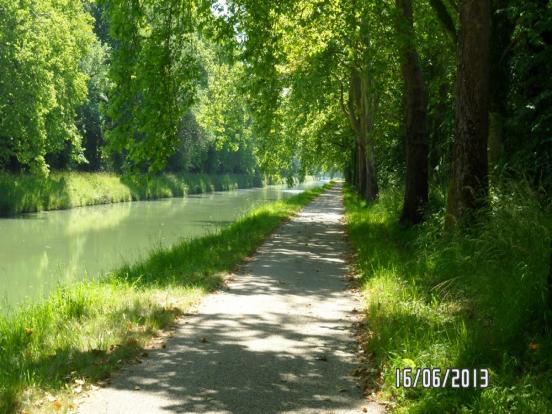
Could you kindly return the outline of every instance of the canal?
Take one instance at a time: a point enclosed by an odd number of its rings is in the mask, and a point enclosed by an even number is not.
[[[21,303],[41,299],[58,286],[65,285],[80,279],[95,277],[123,265],[145,258],[155,249],[172,245],[179,241],[204,235],[231,222],[253,207],[265,203],[290,197],[310,187],[321,185],[321,182],[311,182],[294,188],[279,186],[211,193],[180,198],[101,205],[64,210],[27,214],[12,218],[0,218],[0,313]]]

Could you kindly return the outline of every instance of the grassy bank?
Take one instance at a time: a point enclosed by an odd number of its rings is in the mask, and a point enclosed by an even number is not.
[[[71,408],[71,398],[88,384],[108,378],[110,373],[126,361],[141,358],[145,346],[159,331],[168,327],[199,298],[219,286],[225,273],[231,270],[255,250],[258,245],[286,219],[308,203],[324,189],[319,188],[304,192],[289,199],[268,204],[253,210],[232,224],[209,236],[184,242],[170,249],[156,252],[145,262],[117,270],[100,281],[83,283],[59,290],[44,303],[26,307],[14,314],[0,319],[0,413],[12,413],[19,409],[49,412]]]
[[[509,191],[493,191],[491,211],[479,219],[470,230],[447,235],[442,233],[444,213],[440,202],[434,202],[434,211],[427,223],[410,230],[401,230],[397,224],[402,197],[398,191],[385,192],[377,203],[367,206],[350,192],[346,196],[348,230],[356,252],[356,265],[366,300],[366,322],[363,345],[378,371],[369,376],[367,385],[381,390],[380,396],[398,412],[419,413],[539,413],[552,412],[552,338],[550,313],[546,304],[546,281],[549,270],[550,250],[550,216],[539,204],[535,195],[522,186],[511,186]],[[491,368],[490,387],[484,390],[435,389],[431,390],[395,388],[395,367],[428,367]]]
[[[147,178],[127,178],[108,173],[88,173],[64,172],[51,174],[46,178],[29,175],[16,175],[4,173],[0,173],[0,215],[12,215],[17,213],[70,208],[81,206],[137,200],[144,200],[171,197],[179,197],[183,195],[263,186],[263,180],[261,176],[231,175],[184,174],[175,175],[169,174]]]

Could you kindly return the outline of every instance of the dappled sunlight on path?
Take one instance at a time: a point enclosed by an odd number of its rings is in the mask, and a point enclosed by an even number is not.
[[[296,217],[287,223],[260,248],[255,256],[233,278],[226,289],[205,299],[199,307],[197,314],[186,317],[164,349],[156,350],[143,364],[126,368],[109,388],[96,391],[81,407],[81,413],[263,413],[346,413],[377,412],[377,408],[370,406],[362,400],[360,388],[350,373],[355,367],[356,344],[352,330],[354,300],[346,289],[345,275],[347,271],[346,250],[340,189],[336,188],[322,195]]]

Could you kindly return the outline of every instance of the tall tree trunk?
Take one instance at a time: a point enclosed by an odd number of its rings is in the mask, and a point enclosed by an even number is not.
[[[353,172],[354,166],[354,158],[356,155],[354,149],[351,149],[351,158],[347,164],[344,168],[344,174],[346,182],[353,186],[354,183],[354,170]]]
[[[490,60],[490,81],[489,126],[488,159],[491,168],[497,164],[502,154],[503,146],[503,136],[504,122],[506,118],[508,92],[510,88],[510,67],[509,63],[511,54],[509,52],[511,42],[514,29],[514,25],[508,16],[504,11],[508,6],[508,0],[492,0],[491,35]]]
[[[460,29],[458,50],[459,54],[457,77],[455,132],[452,175],[448,195],[446,226],[451,228],[468,213],[486,205],[488,193],[488,162],[487,155],[488,133],[490,24],[491,13],[490,0],[461,0],[460,5]]]
[[[406,183],[403,209],[400,221],[402,225],[410,225],[419,223],[423,217],[423,209],[428,199],[428,155],[427,132],[427,105],[426,88],[418,55],[415,46],[415,36],[413,24],[412,0],[396,0],[396,5],[400,13],[397,25],[401,46],[401,69],[405,87],[406,157]]]
[[[373,79],[370,75],[374,63],[369,50],[374,46],[370,40],[370,33],[366,18],[361,16],[359,24],[360,28],[360,41],[366,50],[354,58],[350,73],[348,98],[345,104],[343,85],[341,85],[340,99],[343,112],[348,116],[352,130],[356,138],[357,150],[360,155],[358,159],[358,170],[363,179],[362,185],[359,186],[359,192],[367,201],[373,201],[377,199],[378,193],[374,142],[371,135],[374,127],[374,116],[377,110],[379,100],[378,89],[373,84]]]
[[[351,179],[350,184],[354,187],[358,186],[357,185],[357,147],[356,142],[352,149],[351,156],[351,165],[350,169]]]
[[[358,176],[357,191],[364,197],[366,193],[367,180],[366,167],[366,159],[364,147],[363,143],[357,142],[357,178]]]
[[[349,118],[352,129],[356,138],[356,145],[357,157],[356,155],[357,190],[366,200],[373,201],[377,199],[378,195],[378,190],[374,146],[372,141],[369,136],[371,130],[373,126],[372,118],[375,107],[375,102],[369,95],[372,91],[368,76],[357,69],[352,68],[349,89],[349,94],[347,104],[343,101],[343,91],[342,89],[341,103],[343,111]]]
[[[372,146],[367,146],[365,153],[366,180],[366,185],[364,194],[364,198],[370,201],[374,201],[377,199],[379,192],[379,188],[377,182],[377,177],[375,159],[375,155],[374,150]]]

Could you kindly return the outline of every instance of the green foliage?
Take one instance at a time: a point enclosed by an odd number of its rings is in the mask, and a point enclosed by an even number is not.
[[[109,84],[108,77],[108,61],[110,53],[110,49],[107,45],[96,40],[93,44],[89,53],[83,61],[81,65],[88,77],[88,98],[85,104],[78,108],[77,112],[78,116],[78,124],[79,130],[84,138],[83,143],[84,155],[86,159],[86,170],[97,171],[107,163],[102,158],[102,148],[104,144],[103,130],[106,125],[100,110],[107,100],[106,96]],[[63,168],[67,165],[59,165],[58,168]]]
[[[549,63],[552,58],[552,2],[544,0],[533,0],[529,1],[510,1],[506,10],[498,11],[507,14],[510,20],[516,24],[508,50],[503,52],[510,57],[510,77],[512,81],[507,103],[507,114],[503,160],[517,172],[521,171],[531,175],[535,183],[545,185],[548,189],[552,188],[550,173],[552,169],[552,81],[549,75]]]
[[[167,160],[174,152],[178,141],[178,129],[180,121],[193,102],[199,71],[195,51],[195,38],[193,32],[193,5],[184,0],[173,0],[161,2],[151,0],[143,2],[135,1],[123,2],[115,0],[103,0],[104,5],[109,16],[110,35],[114,42],[110,70],[111,88],[108,95],[107,115],[112,122],[106,137],[109,152],[121,155],[124,159],[123,170],[158,172],[164,168]]]
[[[0,169],[9,164],[17,163],[37,174],[46,174],[48,170],[45,155],[61,151],[66,145],[70,145],[72,158],[78,162],[82,160],[81,137],[75,124],[76,108],[85,101],[87,90],[86,86],[87,76],[81,67],[81,60],[86,56],[93,41],[92,22],[80,1],[64,0],[44,0],[22,1],[0,0],[0,66],[2,73],[0,80]]]
[[[377,203],[368,208],[349,192],[346,198],[348,227],[352,242],[357,252],[356,266],[366,299],[366,350],[374,355],[374,364],[383,370],[383,390],[387,398],[397,399],[397,411],[413,413],[450,412],[540,413],[549,411],[552,406],[552,397],[546,384],[550,379],[551,353],[549,332],[542,330],[549,318],[544,294],[548,272],[551,213],[543,210],[532,190],[525,184],[506,183],[493,193],[492,209],[486,217],[480,217],[468,232],[442,235],[443,211],[439,207],[425,224],[410,230],[401,230],[396,221],[400,206],[400,193],[395,190],[385,192]],[[402,389],[395,388],[395,368],[404,366],[406,359],[414,361],[416,367],[478,367],[491,369],[491,388],[477,391]]]
[[[527,339],[550,343],[548,333],[541,337],[531,321],[543,321],[543,278],[546,272],[549,224],[530,189],[511,183],[530,176],[531,188],[540,190],[541,202],[550,204],[552,157],[552,87],[549,66],[552,56],[552,3],[548,0],[493,0],[493,40],[491,58],[491,157],[494,161],[489,215],[474,218],[467,231],[444,237],[441,233],[444,199],[440,185],[448,180],[453,160],[450,151],[454,133],[457,2],[450,0],[414,0],[414,31],[397,31],[397,4],[394,0],[351,2],[343,0],[228,0],[224,1],[148,0],[0,0],[0,170],[20,173],[0,175],[0,214],[141,199],[149,199],[262,184],[261,172],[285,178],[290,184],[310,173],[337,169],[353,171],[359,143],[374,149],[380,187],[390,189],[367,211],[351,200],[351,232],[360,254],[359,267],[367,275],[366,286],[380,302],[368,302],[368,318],[374,325],[372,345],[385,370],[407,357],[419,364],[487,364],[493,368],[497,386],[491,390],[453,395],[443,391],[397,393],[397,397],[411,410],[455,410],[536,411],[547,406],[550,395],[537,389],[549,379],[549,358],[539,360],[526,350]],[[428,93],[429,164],[434,187],[426,224],[407,233],[395,226],[399,202],[394,185],[404,180],[404,102],[399,59],[404,44],[416,47]],[[88,301],[79,296],[63,313],[72,319],[87,318]],[[111,174],[83,174],[53,171],[76,169],[128,172],[124,179]],[[501,171],[515,179],[501,182]],[[13,387],[3,395],[18,395]],[[492,352],[475,352],[486,345]],[[495,275],[501,274],[500,290]]]
[[[297,174],[335,167],[343,168],[350,163],[356,133],[349,119],[350,110],[345,109],[350,98],[351,72],[359,73],[368,95],[363,98],[369,101],[369,136],[362,138],[379,148],[381,154],[387,154],[387,149],[398,147],[398,122],[400,110],[400,95],[396,78],[398,74],[398,62],[392,38],[394,26],[380,23],[385,18],[391,19],[392,3],[371,1],[355,4],[335,0],[322,3],[314,1],[285,2],[250,1],[245,3],[229,2],[231,16],[224,15],[218,20],[225,20],[234,25],[239,33],[236,47],[246,65],[247,102],[252,114],[252,129],[256,137],[259,162],[267,171],[284,174],[295,170],[294,159],[300,162]],[[353,108],[353,112],[367,109]]]
[[[447,32],[441,29],[440,22],[436,20],[433,11],[427,3],[422,1],[414,1],[415,11],[416,49],[419,53],[426,85],[428,89],[428,133],[430,180],[437,184],[447,183],[451,172],[450,164],[454,131],[454,109],[456,65],[456,45]],[[441,3],[440,0],[433,1],[429,3]]]
[[[200,51],[202,65],[206,73],[206,85],[198,91],[198,103],[194,111],[196,115],[198,123],[204,131],[214,158],[204,170],[211,172],[228,172],[253,174],[257,168],[257,161],[254,154],[255,140],[251,128],[252,121],[243,94],[243,89],[240,84],[245,75],[244,65],[240,62],[227,62],[222,56],[222,50],[213,45],[204,43]]]
[[[122,362],[138,358],[144,347],[159,330],[167,328],[199,298],[219,285],[224,275],[254,251],[259,244],[286,219],[324,190],[319,188],[302,193],[289,199],[272,203],[256,208],[232,224],[209,236],[184,242],[170,249],[156,252],[144,262],[117,270],[100,281],[82,283],[61,289],[45,302],[21,308],[11,315],[0,317],[0,413],[11,413],[31,407],[34,402],[42,400],[46,411],[55,410],[53,402],[44,402],[44,392],[54,393],[63,409],[71,408],[71,388],[76,386],[78,380],[86,385],[110,376],[111,372],[121,367]]]

